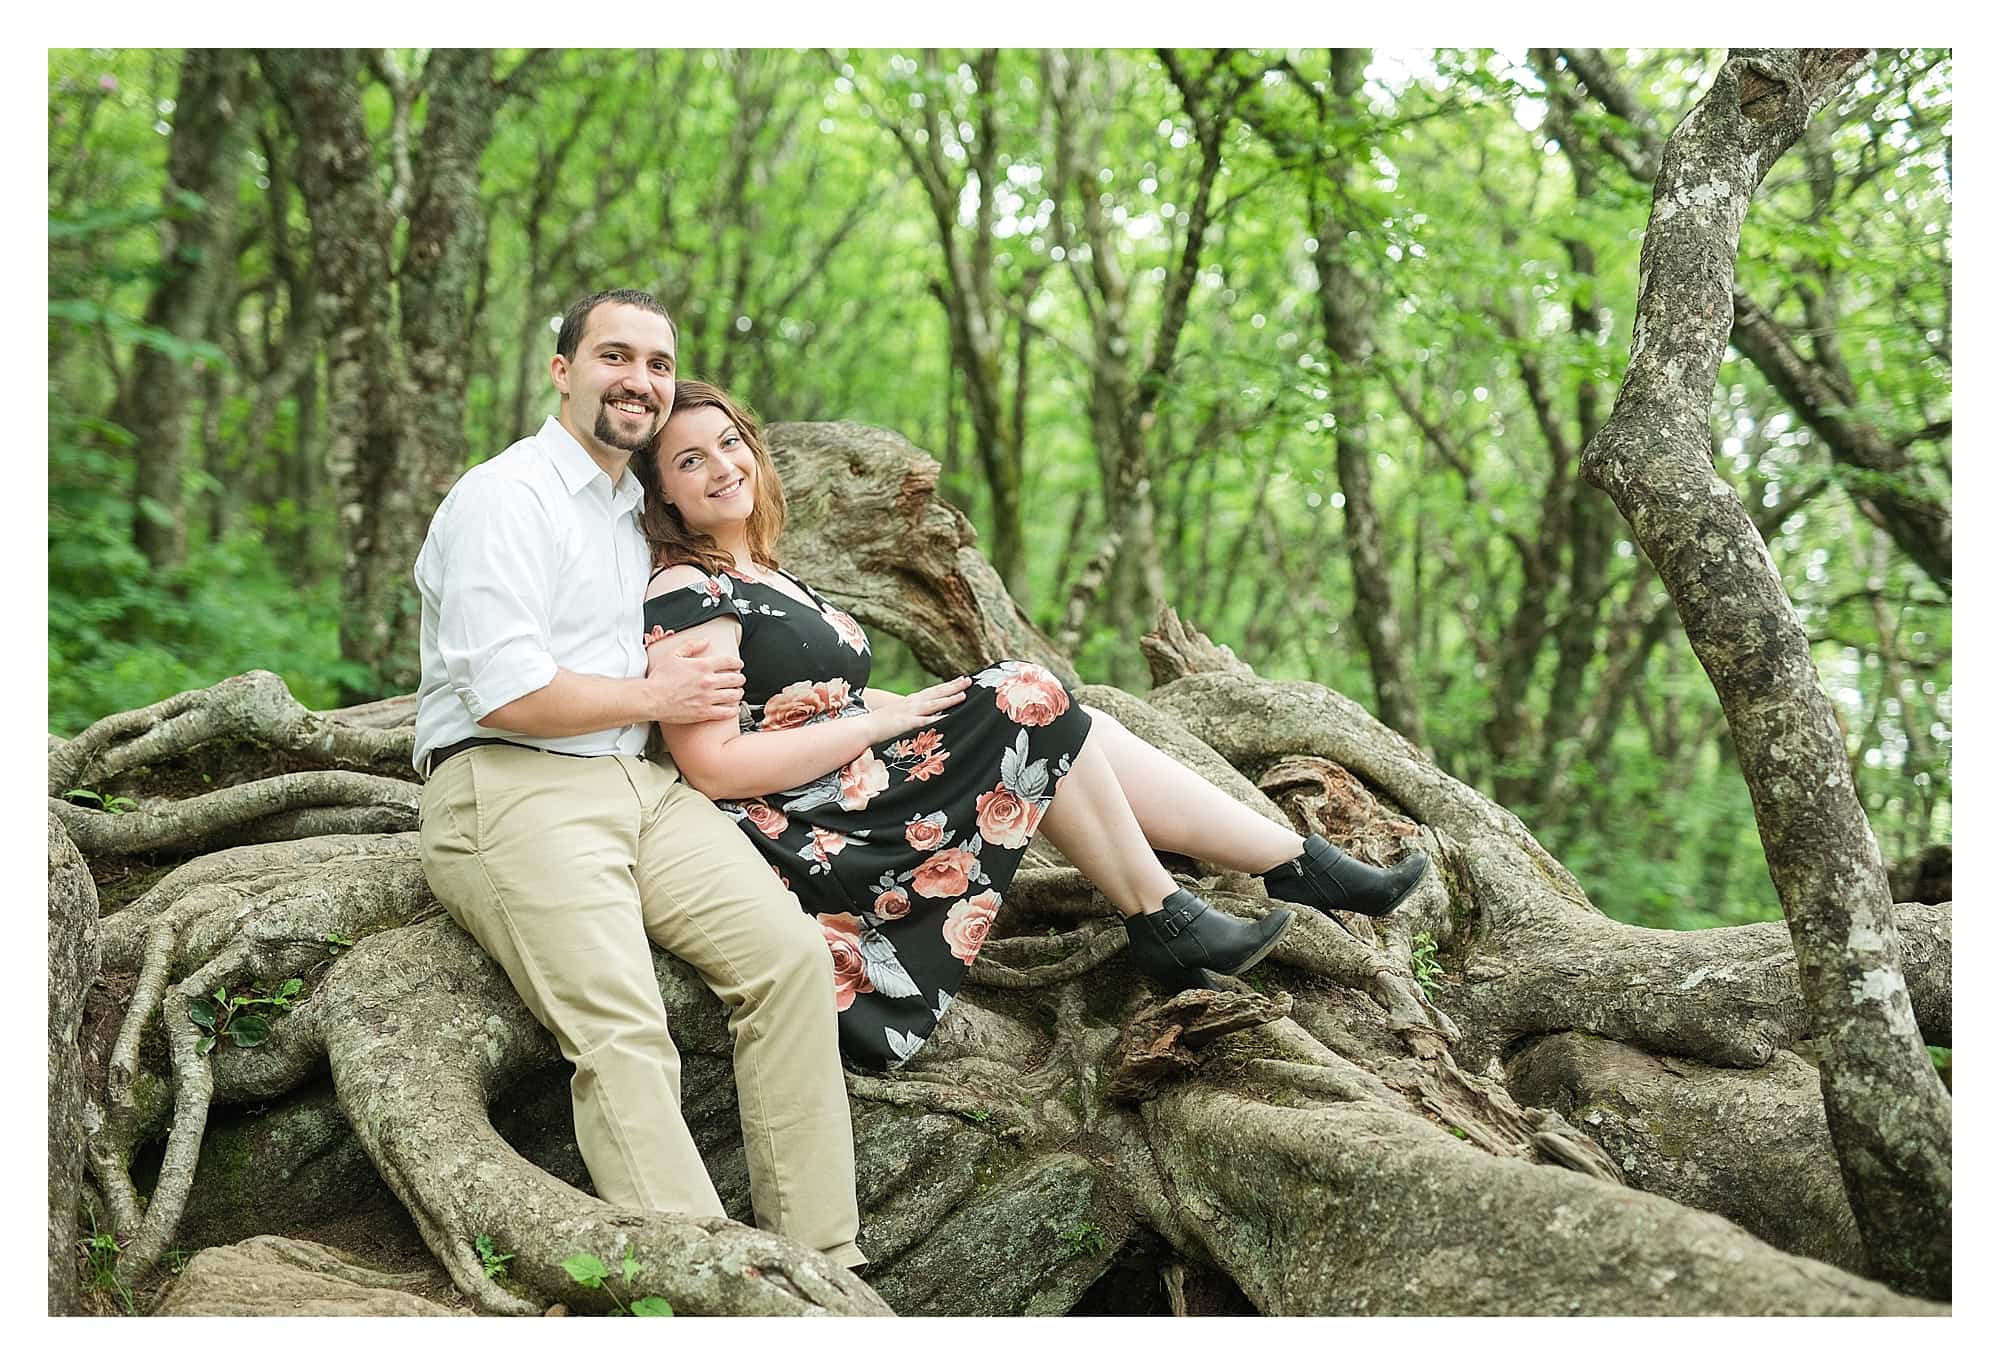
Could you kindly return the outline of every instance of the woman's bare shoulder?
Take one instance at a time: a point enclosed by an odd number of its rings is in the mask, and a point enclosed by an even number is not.
[[[710,575],[699,566],[691,564],[672,564],[657,570],[648,585],[646,595],[648,599],[705,581]]]

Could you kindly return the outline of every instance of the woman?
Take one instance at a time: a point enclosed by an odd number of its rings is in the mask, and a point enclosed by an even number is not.
[[[1135,966],[1170,991],[1240,972],[1264,958],[1291,919],[1283,906],[1253,924],[1218,912],[1174,882],[1152,851],[1161,847],[1262,876],[1273,898],[1386,915],[1410,892],[1428,864],[1422,852],[1380,871],[1256,814],[1103,714],[1076,703],[1051,673],[1034,663],[1007,660],[906,696],[867,687],[871,656],[864,632],[843,610],[779,568],[774,548],[784,519],[784,496],[752,415],[712,385],[682,380],[660,437],[632,463],[647,492],[642,520],[657,566],[645,606],[649,649],[664,649],[667,633],[742,655],[748,719],[662,729],[681,774],[733,816],[822,928],[834,958],[843,1051],[857,1064],[897,1066],[927,1039],[980,948],[1031,836],[1045,834],[1122,914]]]

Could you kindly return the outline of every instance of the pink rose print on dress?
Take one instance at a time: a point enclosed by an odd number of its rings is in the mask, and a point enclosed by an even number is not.
[[[1010,849],[1024,847],[1034,835],[1041,820],[1042,808],[1022,798],[1002,784],[976,798],[975,805],[979,833],[987,843]]]
[[[893,757],[921,757],[930,753],[937,748],[942,741],[941,733],[933,729],[925,729],[915,735],[895,741],[890,747],[889,752]]]
[[[882,919],[895,919],[900,918],[909,912],[911,903],[908,894],[900,888],[892,888],[879,895],[874,904],[874,913]]]
[[[1001,902],[1000,894],[990,890],[966,899],[957,901],[947,912],[942,928],[944,938],[954,957],[970,965],[985,942]]]
[[[790,822],[785,814],[762,801],[751,800],[741,803],[742,812],[767,837],[776,838],[788,828]]]
[[[823,716],[838,715],[849,703],[850,688],[846,679],[839,678],[823,682],[803,681],[792,684],[773,696],[764,704],[762,730],[781,730],[802,726]]]
[[[1017,724],[1030,727],[1046,726],[1067,712],[1071,701],[1067,692],[1053,674],[1039,665],[1021,661],[1005,661],[981,671],[974,681],[994,689],[996,706]]]
[[[938,731],[927,729],[914,736],[896,741],[887,749],[891,758],[898,761],[898,766],[908,763],[908,775],[911,780],[925,781],[942,773],[950,752],[941,748],[942,736]]]
[[[844,645],[859,654],[865,654],[869,652],[866,636],[856,621],[845,612],[827,605],[822,610],[823,617],[839,636]]]
[[[872,993],[874,988],[867,974],[859,942],[861,923],[850,915],[821,914],[816,916],[833,960],[837,1010],[847,1010],[858,993]]]
[[[812,837],[813,855],[823,863],[836,855],[846,846],[847,840],[845,835],[836,831],[815,827]]]
[[[666,630],[663,626],[655,625],[642,637],[642,645],[649,647],[655,643],[661,642],[674,632]]]
[[[910,847],[919,851],[928,851],[940,847],[946,840],[948,833],[946,817],[943,811],[936,811],[906,823],[905,838]]]
[[[970,874],[976,865],[975,855],[965,848],[951,848],[935,854],[914,870],[912,885],[918,894],[939,899],[958,896],[968,890]]]
[[[873,797],[885,790],[888,784],[888,770],[872,750],[868,750],[841,769],[839,776],[840,793],[839,804],[843,809],[856,810],[865,808]]]

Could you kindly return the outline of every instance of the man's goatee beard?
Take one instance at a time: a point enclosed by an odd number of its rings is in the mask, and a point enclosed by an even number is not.
[[[654,433],[650,432],[635,436],[621,434],[614,429],[610,420],[608,406],[601,401],[593,433],[597,440],[608,446],[636,453],[646,448],[652,441]]]

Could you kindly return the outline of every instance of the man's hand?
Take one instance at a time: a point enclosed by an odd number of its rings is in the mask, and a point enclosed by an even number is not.
[[[745,681],[740,658],[732,651],[717,654],[706,639],[682,639],[656,644],[648,649],[647,681],[656,689],[655,718],[667,725],[685,725],[737,718]]]

